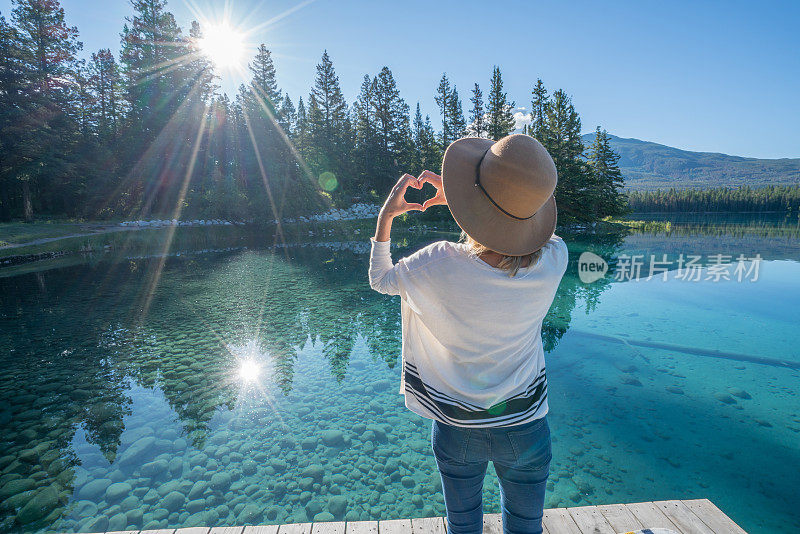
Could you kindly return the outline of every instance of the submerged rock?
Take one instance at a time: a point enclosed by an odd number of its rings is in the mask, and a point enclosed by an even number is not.
[[[170,512],[175,512],[182,508],[185,502],[185,498],[184,495],[176,491],[172,491],[164,497],[162,501],[162,505],[164,509]]]
[[[209,486],[208,482],[202,480],[198,480],[191,488],[188,493],[188,499],[195,499],[199,497],[207,490]]]
[[[272,459],[269,463],[270,467],[271,467],[278,473],[283,473],[287,470],[288,466],[285,460],[279,459]]]
[[[372,387],[375,392],[379,392],[384,391],[390,388],[392,383],[388,380],[384,379],[383,380],[379,380],[372,384]]]
[[[129,494],[130,494],[132,490],[132,486],[128,483],[123,482],[119,482],[110,485],[106,490],[105,495],[105,500],[109,503],[115,503],[121,500]]]
[[[85,530],[92,532],[105,532],[108,530],[109,520],[106,516],[102,515],[95,518],[88,523]]]
[[[217,490],[227,490],[230,486],[232,481],[230,473],[219,472],[212,475],[210,483],[211,487]]]
[[[36,521],[45,517],[59,506],[59,494],[55,487],[49,486],[34,495],[20,510],[17,515],[17,521],[24,525]]]
[[[142,474],[147,477],[155,477],[159,476],[167,471],[169,464],[166,459],[158,460],[144,464],[141,469]]]
[[[121,509],[126,512],[136,509],[140,506],[140,502],[138,498],[134,495],[130,495],[122,500],[120,504]]]
[[[303,450],[313,450],[317,448],[318,442],[318,438],[314,437],[305,437],[301,442],[301,446]]]
[[[746,391],[740,388],[734,387],[730,387],[732,388],[728,388],[728,392],[732,395],[739,398],[747,400],[753,398]]]
[[[326,522],[335,520],[335,518],[331,513],[323,511],[313,516],[313,521],[316,522]]]
[[[237,524],[243,524],[241,525],[256,523],[260,521],[262,514],[261,508],[253,504],[246,504],[237,515]]]
[[[133,443],[120,454],[117,459],[117,463],[121,466],[140,464],[142,458],[150,454],[151,450],[155,444],[156,440],[153,436],[147,436],[139,439]]]
[[[341,495],[337,495],[332,497],[328,501],[328,511],[336,518],[341,518],[345,514],[347,507],[347,498]]]
[[[18,479],[7,482],[0,490],[0,502],[10,497],[29,490],[35,489],[37,485],[35,481],[29,478],[25,479]]]
[[[122,531],[126,529],[127,523],[127,516],[123,513],[117,513],[110,518],[108,524],[108,530],[113,531]]]
[[[626,375],[621,377],[621,380],[623,384],[635,386],[642,386],[642,384],[636,377]]]
[[[108,479],[103,478],[99,479],[93,480],[83,485],[77,493],[77,498],[92,501],[98,501],[100,496],[104,494],[106,490],[112,483],[112,481]]]
[[[247,459],[242,464],[242,471],[244,475],[249,476],[255,474],[257,470],[257,465],[255,461]]]
[[[340,430],[325,430],[322,434],[322,440],[325,445],[331,447],[343,447],[345,443],[344,442],[344,433]]]
[[[302,474],[305,477],[310,477],[316,481],[321,482],[324,475],[324,469],[321,465],[317,464],[313,464],[303,469]]]
[[[731,405],[732,404],[736,404],[736,400],[730,395],[726,393],[718,392],[714,394],[714,398],[723,403]]]

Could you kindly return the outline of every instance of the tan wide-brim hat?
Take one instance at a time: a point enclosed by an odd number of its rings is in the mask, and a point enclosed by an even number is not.
[[[557,217],[556,203],[553,195],[557,182],[557,172],[552,158],[538,140],[523,134],[514,134],[495,141],[474,137],[462,138],[450,144],[444,155],[442,166],[442,179],[445,198],[454,218],[463,231],[479,243],[501,254],[516,256],[527,255],[541,248],[554,233]]]

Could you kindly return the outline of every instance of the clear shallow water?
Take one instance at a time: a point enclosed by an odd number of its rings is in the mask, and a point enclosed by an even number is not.
[[[363,240],[259,250],[252,235],[243,249],[240,236],[232,243],[181,244],[181,254],[159,259],[148,249],[48,270],[0,278],[0,531],[86,531],[340,519],[396,518],[444,514],[440,486],[429,446],[430,421],[406,411],[399,393],[399,301],[372,292],[366,283],[367,243]],[[547,507],[707,496],[751,533],[800,529],[796,477],[800,469],[800,372],[779,362],[799,363],[796,301],[800,294],[798,237],[777,232],[755,238],[750,232],[707,236],[701,231],[672,235],[568,236],[572,261],[545,327],[554,454]],[[607,257],[646,252],[661,254],[759,253],[764,257],[758,282],[688,282],[674,278],[582,285],[577,278],[577,256],[587,248]],[[449,234],[404,234],[394,258]],[[498,511],[498,490],[492,468],[485,484],[485,511]],[[766,365],[731,359],[697,349],[772,358]],[[642,344],[679,345],[667,350]]]

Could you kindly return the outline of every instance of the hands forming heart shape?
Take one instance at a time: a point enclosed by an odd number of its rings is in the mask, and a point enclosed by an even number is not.
[[[431,206],[440,205],[447,205],[442,185],[442,177],[428,170],[424,170],[418,178],[408,174],[404,174],[395,185],[389,195],[382,209],[387,215],[396,216],[413,210],[424,211]],[[436,188],[436,194],[431,198],[425,200],[423,204],[407,202],[404,197],[409,186],[415,189],[421,189],[425,183],[429,183]]]

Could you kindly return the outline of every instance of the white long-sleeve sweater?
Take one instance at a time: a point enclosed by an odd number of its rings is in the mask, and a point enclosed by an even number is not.
[[[402,340],[402,363],[400,393],[405,395],[405,405],[417,414],[455,426],[474,427],[495,427],[523,424],[544,416],[548,410],[544,354],[541,336],[542,321],[551,305],[567,264],[568,254],[566,245],[560,237],[553,235],[543,248],[540,260],[509,278],[508,272],[491,266],[468,252],[467,245],[445,241],[436,242],[393,264],[390,253],[390,241],[380,242],[372,240],[369,274],[370,286],[378,292],[401,296]]]

